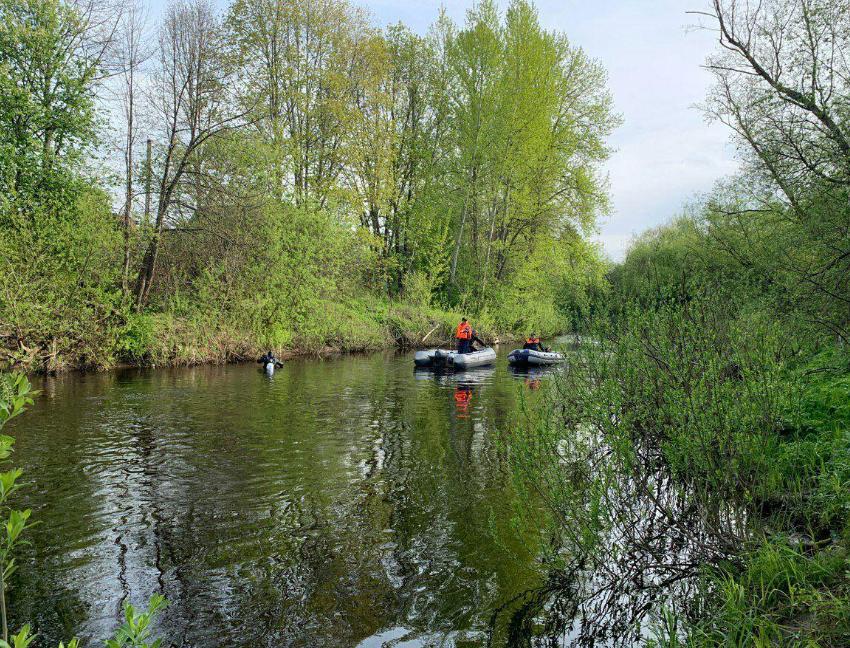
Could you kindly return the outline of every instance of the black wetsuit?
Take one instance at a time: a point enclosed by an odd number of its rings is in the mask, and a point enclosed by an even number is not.
[[[265,354],[257,361],[264,366],[271,362],[276,366],[281,366],[281,362],[275,358],[273,354]]]

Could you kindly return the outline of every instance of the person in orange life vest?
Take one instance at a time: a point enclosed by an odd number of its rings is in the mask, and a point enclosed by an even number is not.
[[[465,354],[471,352],[472,348],[473,330],[466,317],[463,317],[462,320],[456,329],[455,336],[457,343],[457,352],[460,354]]]
[[[539,337],[535,334],[531,333],[524,344],[523,349],[536,351],[547,352],[548,348],[544,347],[541,342]]]

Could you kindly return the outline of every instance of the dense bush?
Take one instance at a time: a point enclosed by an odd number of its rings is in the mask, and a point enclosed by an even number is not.
[[[592,344],[581,345],[553,389],[551,413],[531,416],[511,440],[517,482],[526,493],[522,510],[543,510],[554,585],[543,600],[550,603],[530,610],[548,617],[549,627],[557,628],[574,616],[596,619],[579,628],[586,637],[617,637],[624,644],[641,636],[641,627],[652,626],[667,645],[684,639],[697,645],[752,645],[759,641],[798,641],[837,646],[847,634],[850,603],[846,565],[850,536],[850,476],[846,451],[850,443],[850,422],[846,409],[847,367],[841,353],[825,353],[813,359],[777,320],[716,298],[695,298],[649,309],[633,305],[616,318],[598,321]]]

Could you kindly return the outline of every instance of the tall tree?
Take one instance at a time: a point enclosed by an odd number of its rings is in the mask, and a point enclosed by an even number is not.
[[[17,197],[17,212],[38,205],[49,214],[68,200],[67,172],[76,156],[93,142],[95,134],[94,100],[98,81],[104,77],[104,59],[109,50],[121,12],[91,0],[78,2],[58,0],[1,0],[0,5],[0,193],[8,197]]]
[[[137,306],[142,307],[147,300],[153,283],[162,238],[168,218],[175,207],[192,211],[198,208],[198,204],[179,200],[188,179],[196,183],[203,170],[199,156],[201,147],[214,136],[240,125],[249,110],[238,107],[234,99],[229,69],[225,60],[223,31],[211,4],[205,0],[192,0],[173,4],[169,7],[161,29],[159,41],[159,65],[155,75],[152,104],[164,128],[162,154],[159,164],[158,199],[152,236],[143,259],[136,286]]]
[[[717,82],[707,109],[710,116],[732,127],[747,154],[747,167],[754,190],[747,205],[748,218],[762,220],[768,212],[793,243],[785,247],[776,260],[777,268],[797,276],[803,302],[818,296],[815,318],[824,320],[823,303],[841,305],[830,309],[829,326],[846,337],[850,318],[850,127],[846,114],[850,99],[850,15],[846,2],[831,0],[769,0],[753,4],[740,0],[712,0],[709,16],[720,46],[707,63]],[[774,209],[778,200],[786,208]]]
[[[557,236],[563,227],[591,227],[597,214],[606,208],[605,181],[598,175],[598,165],[609,155],[604,140],[616,124],[601,67],[576,48],[571,47],[564,36],[545,32],[532,5],[524,0],[513,1],[502,22],[493,2],[483,2],[468,14],[466,28],[455,37],[451,50],[452,70],[451,97],[458,157],[453,178],[459,198],[450,279],[464,291],[478,294],[477,305],[483,305],[489,283],[504,280],[513,260],[521,261],[532,252],[536,239]],[[464,277],[458,276],[462,264]]]
[[[135,148],[139,133],[139,112],[140,90],[139,85],[140,67],[153,55],[153,49],[145,44],[147,20],[144,8],[136,2],[131,2],[126,6],[116,37],[116,63],[120,86],[118,91],[124,119],[124,137],[123,146],[124,178],[123,233],[124,241],[122,275],[122,290],[126,298],[130,289],[131,239],[133,201],[135,197],[134,186],[134,179],[136,175],[135,160]]]
[[[261,108],[262,119],[256,124],[275,146],[279,168],[278,177],[280,195],[290,196],[300,208],[326,207],[337,188],[344,162],[342,147],[352,114],[351,83],[357,76],[357,66],[362,60],[358,52],[359,45],[370,38],[372,33],[364,14],[344,0],[237,0],[230,9],[227,22],[235,56],[245,76],[243,102]]]

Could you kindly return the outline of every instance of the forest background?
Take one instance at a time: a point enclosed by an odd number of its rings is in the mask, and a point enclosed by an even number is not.
[[[79,0],[1,0],[0,18],[0,358],[5,364],[31,369],[106,368],[119,363],[163,364],[237,360],[265,351],[364,350],[450,341],[452,328],[464,313],[487,340],[521,336],[533,330],[546,335],[570,329],[604,289],[605,261],[588,238],[608,203],[601,165],[610,153],[604,141],[617,123],[602,68],[560,34],[543,30],[531,3],[516,0],[501,14],[493,2],[480,2],[460,27],[441,14],[423,37],[398,24],[379,30],[365,11],[344,0],[237,0],[220,13],[208,0],[181,0],[168,6],[158,25],[149,24],[144,6]]]

